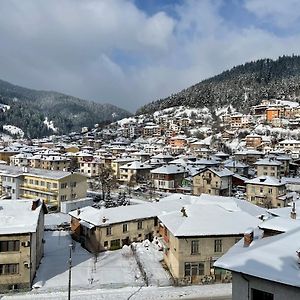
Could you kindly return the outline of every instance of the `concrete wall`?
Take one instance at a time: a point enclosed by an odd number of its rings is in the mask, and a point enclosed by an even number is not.
[[[233,272],[232,287],[232,300],[252,300],[252,293],[251,289],[256,289],[268,292],[274,294],[274,300],[281,300],[285,299],[292,300],[300,300],[300,288],[293,287],[270,281],[246,275],[244,275],[244,279],[240,273]]]

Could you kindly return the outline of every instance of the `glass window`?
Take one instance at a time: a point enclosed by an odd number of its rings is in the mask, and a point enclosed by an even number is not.
[[[274,295],[270,293],[260,290],[254,289],[252,289],[252,293],[251,298],[253,300],[274,300]]]
[[[191,254],[199,254],[199,241],[197,240],[192,240],[191,243]]]
[[[18,240],[11,240],[9,241],[0,241],[0,252],[19,251],[20,247],[20,241]]]
[[[19,264],[0,264],[0,276],[3,275],[18,274],[19,272]]]
[[[123,232],[127,232],[128,230],[128,224],[123,224]]]
[[[107,236],[112,234],[112,228],[110,227],[106,227],[106,234]]]
[[[216,239],[214,242],[214,252],[222,252],[222,240],[220,239]]]
[[[200,262],[201,263],[195,262],[191,263],[185,263],[185,276],[191,276],[204,275],[204,263]]]
[[[143,221],[139,221],[137,225],[137,229],[140,230],[141,230],[143,226],[141,225],[143,225],[142,222]]]

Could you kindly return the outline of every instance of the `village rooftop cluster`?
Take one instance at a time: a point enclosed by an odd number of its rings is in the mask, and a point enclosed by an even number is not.
[[[79,247],[101,261],[101,253],[107,253],[106,258],[121,250],[136,263],[140,278],[136,280],[137,285],[149,284],[156,271],[152,271],[148,260],[143,268],[144,249],[152,249],[156,269],[160,277],[152,281],[151,285],[200,285],[232,282],[232,299],[275,299],[282,297],[289,299],[299,299],[300,291],[299,252],[300,218],[300,180],[299,176],[300,152],[300,106],[297,102],[272,99],[263,101],[247,114],[242,114],[229,107],[212,112],[206,108],[198,109],[181,107],[165,109],[150,116],[140,115],[118,121],[104,127],[96,124],[94,128],[82,128],[81,132],[35,140],[13,139],[2,141],[0,152],[0,292],[30,290],[47,284],[37,284],[37,279],[49,252],[45,251],[49,244],[45,236],[52,237],[61,232],[72,239],[73,247]],[[52,220],[51,224],[44,219],[45,214]],[[91,279],[91,285],[96,283]]]

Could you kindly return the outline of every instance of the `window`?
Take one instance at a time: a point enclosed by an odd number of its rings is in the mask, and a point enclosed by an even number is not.
[[[39,181],[37,180],[35,180],[34,183],[35,185],[39,185]]]
[[[20,241],[18,240],[11,240],[9,241],[0,241],[0,252],[19,251],[20,247]]]
[[[127,232],[128,230],[128,224],[123,224],[123,232]]]
[[[76,187],[76,182],[71,182],[70,186],[72,187]]]
[[[199,241],[197,240],[192,240],[191,243],[191,254],[199,254]]]
[[[120,239],[116,239],[118,240],[113,240],[110,242],[110,246],[112,250],[117,249],[121,248],[120,247]]]
[[[106,235],[108,236],[112,234],[112,228],[110,227],[106,227]]]
[[[269,194],[272,194],[272,188],[269,188],[268,191]]]
[[[77,195],[78,194],[74,193],[72,195],[71,193],[71,198],[74,199],[75,199]]]
[[[54,189],[57,189],[57,183],[53,183],[52,185]]]
[[[263,187],[260,187],[260,193],[263,193]]]
[[[67,188],[67,183],[61,183],[61,189]]]
[[[61,195],[60,199],[62,200],[60,201],[66,201],[67,200],[67,196],[65,195]]]
[[[191,276],[204,275],[204,263],[199,263],[195,262],[193,263],[185,263],[185,276]]]
[[[108,247],[108,241],[104,241],[104,247]]]
[[[19,264],[0,264],[0,277],[1,275],[5,275],[18,274],[19,272]]]
[[[137,225],[137,229],[140,230],[141,230],[143,226],[141,225],[143,225],[142,222],[143,221],[139,221]]]
[[[218,239],[214,241],[214,252],[222,252],[222,240],[220,239]]]
[[[272,300],[274,299],[274,295],[270,293],[263,291],[255,289],[252,289],[252,295],[251,299],[254,300]]]

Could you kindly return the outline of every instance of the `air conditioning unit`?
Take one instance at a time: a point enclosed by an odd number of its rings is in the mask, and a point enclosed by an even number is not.
[[[25,241],[20,244],[24,247],[29,247],[30,245],[30,241]]]

